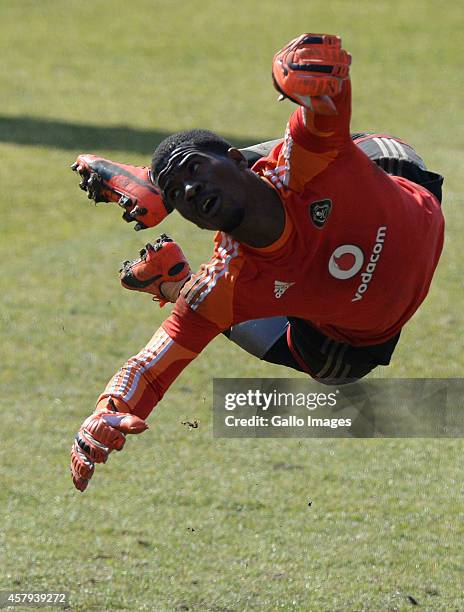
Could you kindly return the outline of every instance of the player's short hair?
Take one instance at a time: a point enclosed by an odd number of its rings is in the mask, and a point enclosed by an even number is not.
[[[196,149],[200,151],[212,153],[220,155],[226,155],[228,150],[233,146],[228,141],[215,133],[208,130],[198,129],[193,129],[172,134],[161,142],[156,148],[153,154],[151,166],[152,174],[155,179],[159,174],[168,164],[171,154],[177,149],[181,148]]]

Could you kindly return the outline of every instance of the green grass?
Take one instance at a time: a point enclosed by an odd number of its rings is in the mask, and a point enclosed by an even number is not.
[[[74,491],[68,473],[68,452],[75,431],[116,367],[142,346],[166,314],[144,296],[125,293],[117,282],[118,264],[156,234],[136,234],[118,219],[118,209],[87,205],[68,166],[80,151],[99,152],[130,163],[146,163],[155,144],[169,132],[191,127],[209,127],[243,145],[281,135],[291,106],[277,103],[270,81],[270,61],[275,50],[304,30],[338,32],[353,55],[353,130],[378,129],[399,135],[414,144],[432,168],[446,175],[444,208],[447,220],[446,246],[430,295],[404,332],[393,362],[382,377],[456,377],[464,373],[461,239],[464,229],[460,189],[464,139],[460,52],[462,12],[459,4],[425,1],[293,2],[149,1],[3,0],[0,6],[1,104],[0,116],[1,294],[1,390],[0,589],[69,590],[74,610],[409,610],[411,595],[427,610],[462,610],[462,584],[462,442],[454,440],[223,440],[212,437],[212,376],[284,376],[287,371],[257,362],[220,337],[184,372],[150,419],[151,430],[132,440],[97,473],[85,496]],[[195,267],[210,255],[211,237],[172,215],[161,228],[179,240]],[[190,431],[180,424],[184,418],[199,418],[200,429]]]

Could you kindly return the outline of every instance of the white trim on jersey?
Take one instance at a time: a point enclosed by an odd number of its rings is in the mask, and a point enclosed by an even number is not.
[[[192,301],[194,301],[196,297],[203,287],[209,283],[214,273],[215,272],[221,269],[224,261],[223,255],[227,252],[230,247],[231,238],[225,234],[222,234],[221,243],[218,249],[219,257],[215,257],[206,267],[202,275],[198,277],[193,285],[190,289],[186,298],[186,302],[190,305]]]
[[[283,188],[283,184],[279,177],[274,171],[275,170],[266,170],[263,175],[267,178],[279,189]]]
[[[204,276],[197,286],[193,286],[186,299],[187,304],[195,311],[215,286],[218,280],[227,273],[230,267],[230,262],[238,255],[239,243],[226,234],[223,234],[220,246],[218,250],[218,255],[208,266]]]
[[[160,328],[159,335],[153,345],[148,346],[140,353],[128,361],[125,370],[124,377],[119,381],[120,370],[115,376],[110,386],[104,391],[108,394],[119,397],[124,401],[128,402],[133,395],[137,387],[138,382],[141,376],[146,370],[150,368],[161,358],[174,342],[164,330]],[[126,388],[135,371],[135,375],[129,389]]]

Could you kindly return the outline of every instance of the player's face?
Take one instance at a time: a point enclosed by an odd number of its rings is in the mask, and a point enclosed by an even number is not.
[[[231,232],[239,226],[245,215],[246,191],[244,183],[244,170],[246,163],[236,150],[231,150],[227,156],[222,156],[196,151],[190,151],[175,165],[160,185],[165,201],[179,212],[185,218],[203,229],[217,230]]]

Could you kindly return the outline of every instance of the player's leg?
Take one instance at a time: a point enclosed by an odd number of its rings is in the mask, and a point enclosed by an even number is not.
[[[281,316],[246,321],[233,326],[224,333],[231,341],[250,354],[255,356],[264,361],[293,368],[301,371],[300,367],[293,357],[287,345],[287,330],[289,323],[288,318]]]
[[[282,365],[308,374],[316,380],[324,384],[345,384],[363,377],[379,365],[388,365],[399,336],[381,345],[359,348],[328,338],[307,322],[298,318],[274,317],[273,318],[252,320],[239,324],[224,332],[230,340],[251,354],[266,362]]]
[[[244,156],[248,163],[249,168],[261,158],[269,155],[273,147],[282,142],[282,138],[277,139],[259,143],[239,150]]]
[[[353,141],[368,157],[389,174],[403,177],[424,187],[434,194],[441,203],[443,176],[428,170],[423,160],[411,145],[393,136],[371,133],[360,133],[352,135]]]

